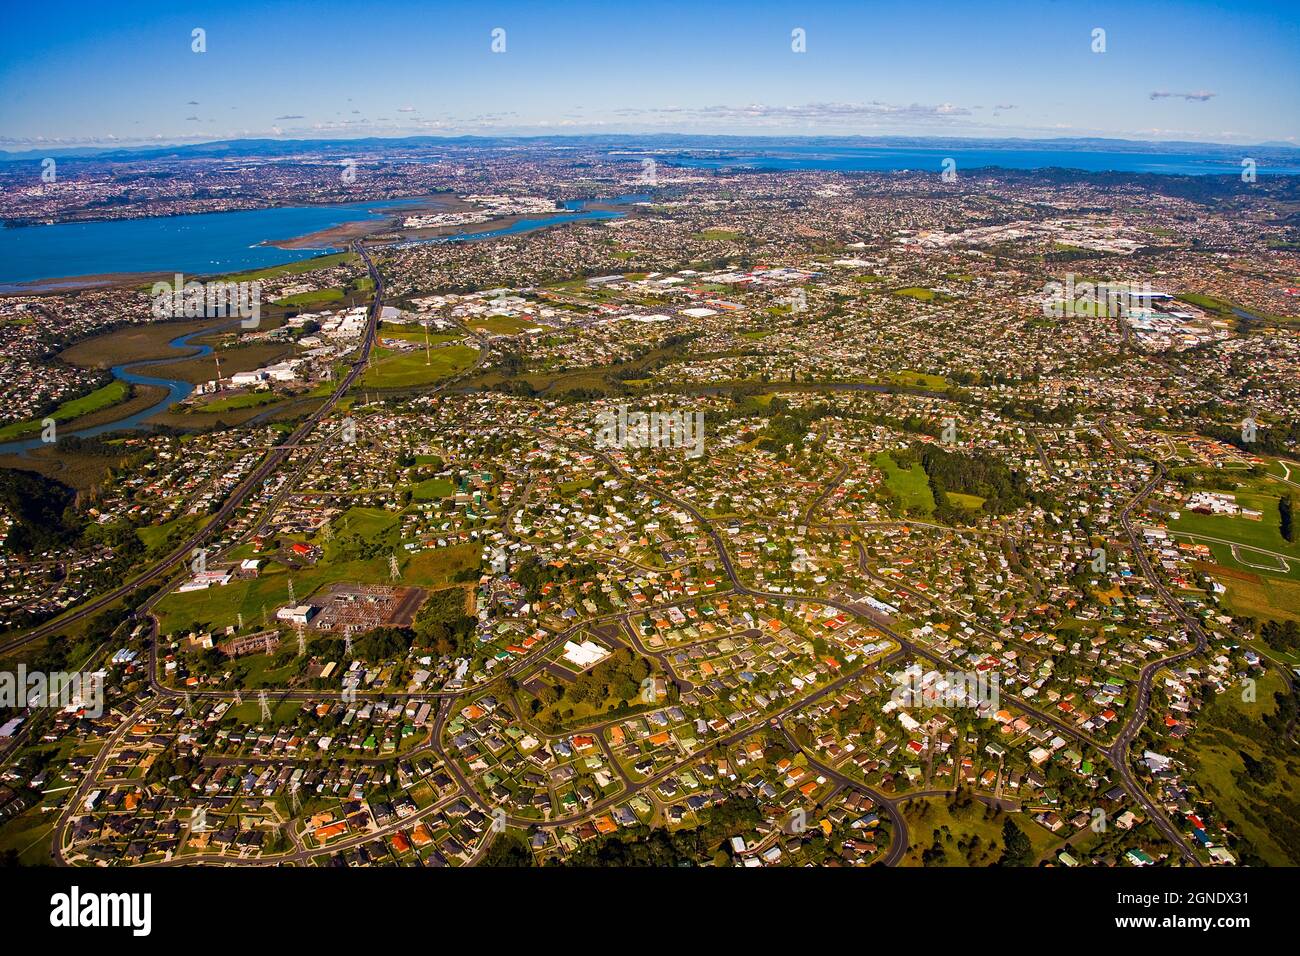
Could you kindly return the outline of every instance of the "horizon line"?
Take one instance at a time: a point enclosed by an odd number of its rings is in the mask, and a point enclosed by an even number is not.
[[[507,140],[520,141],[573,140],[648,140],[652,139],[765,141],[775,143],[795,141],[827,143],[857,141],[884,143],[945,143],[962,142],[992,144],[1109,144],[1160,148],[1181,147],[1208,147],[1218,149],[1254,148],[1300,152],[1300,142],[1264,141],[1249,143],[1179,139],[1159,140],[1097,135],[1063,136],[1036,136],[960,135],[829,133],[711,133],[664,130],[633,132],[550,132],[539,129],[533,132],[457,133],[435,131],[382,133],[372,132],[357,136],[312,134],[308,132],[238,136],[193,137],[170,136],[151,139],[117,139],[110,136],[109,141],[57,140],[6,143],[0,139],[0,156],[17,157],[28,154],[52,155],[60,152],[89,154],[171,148],[181,150],[218,146],[263,143],[342,144],[371,142]]]

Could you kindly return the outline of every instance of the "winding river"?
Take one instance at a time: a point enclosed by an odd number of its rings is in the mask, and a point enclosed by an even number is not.
[[[187,381],[154,377],[140,374],[135,370],[157,365],[211,354],[212,346],[189,342],[194,338],[212,334],[225,326],[216,328],[203,328],[175,338],[166,344],[178,354],[159,358],[144,360],[113,366],[111,370],[114,377],[130,384],[154,386],[166,389],[166,393],[159,401],[127,417],[68,433],[78,437],[87,438],[106,433],[147,428],[146,421],[188,397],[195,387]],[[41,447],[44,443],[37,437],[0,444],[0,455],[21,453]]]
[[[94,226],[94,245],[102,244],[119,257],[124,249],[113,241],[114,228],[138,240],[144,227],[146,240],[139,245],[140,257],[114,258],[111,270],[106,262],[93,267],[74,257],[83,268],[127,273],[157,268],[155,258],[168,243],[184,235],[184,249],[176,252],[174,262],[202,260],[233,269],[265,264],[263,257],[270,254],[283,261],[321,254],[322,250],[288,252],[261,245],[259,235],[287,235],[303,227],[302,215],[308,211],[317,217],[324,211],[321,207],[260,210],[249,213],[223,213],[151,219],[120,220],[74,226],[79,230]],[[137,361],[112,367],[113,377],[131,384],[166,388],[166,394],[157,402],[131,416],[67,433],[85,438],[117,431],[148,429],[148,420],[188,397],[195,387],[188,382],[139,374],[138,369],[211,354],[211,346],[190,342],[193,338],[211,334],[215,329],[205,328],[179,336],[167,344],[178,353],[168,357]],[[563,212],[537,218],[525,218],[500,229],[402,242],[401,246],[445,242],[474,241],[524,233],[576,221],[622,218],[625,212],[592,207],[607,204],[623,204],[648,200],[648,195],[621,195],[612,200],[591,199],[562,202]],[[357,203],[335,208],[334,215],[344,214],[344,221],[371,216],[411,201],[397,201],[385,203]],[[58,271],[62,258],[56,254],[60,244],[41,240],[46,259],[39,265],[25,267],[47,275]],[[39,436],[0,444],[0,455],[21,454],[44,446]],[[41,230],[60,230],[60,225],[0,231],[0,237],[22,233],[24,238],[40,235]],[[178,226],[178,220],[200,220],[205,228],[192,230]],[[232,243],[256,258],[255,263],[234,251]],[[287,215],[294,228],[278,223]],[[74,234],[79,241],[87,239],[83,231]],[[188,272],[210,271],[189,266]]]

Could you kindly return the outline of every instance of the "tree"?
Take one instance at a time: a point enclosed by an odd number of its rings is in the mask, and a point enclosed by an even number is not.
[[[532,867],[537,865],[531,850],[523,838],[507,830],[495,838],[479,865],[486,867]]]
[[[1034,853],[1030,840],[1010,816],[1004,822],[1002,833],[1004,851],[998,865],[1005,866],[1027,866],[1033,863]]]

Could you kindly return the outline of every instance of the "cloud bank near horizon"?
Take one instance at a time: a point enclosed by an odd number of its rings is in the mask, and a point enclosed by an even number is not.
[[[348,139],[368,137],[391,138],[426,135],[534,136],[551,134],[584,135],[771,135],[890,136],[1004,139],[1093,138],[1151,141],[1170,140],[1236,145],[1257,142],[1257,138],[1227,130],[1209,137],[1191,128],[1157,128],[1113,130],[1062,123],[1047,125],[994,123],[985,119],[1019,110],[1019,104],[890,103],[876,100],[861,102],[812,102],[790,105],[759,103],[736,105],[629,107],[616,109],[606,116],[568,114],[557,118],[527,119],[512,111],[477,115],[461,120],[450,118],[423,118],[418,107],[407,104],[390,110],[407,118],[399,120],[387,117],[323,120],[290,126],[281,124],[309,119],[306,113],[281,113],[265,128],[241,127],[132,135],[107,134],[73,137],[0,135],[0,147],[12,148],[183,145],[243,139]],[[1151,91],[1149,99],[1180,98],[1189,102],[1205,102],[1217,95],[1209,90],[1186,93]],[[1276,143],[1300,143],[1296,136],[1277,138]],[[193,114],[186,121],[206,121]]]

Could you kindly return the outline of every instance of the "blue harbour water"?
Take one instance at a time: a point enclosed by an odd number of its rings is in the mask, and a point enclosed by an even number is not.
[[[768,171],[814,170],[847,172],[940,171],[946,158],[954,159],[958,172],[996,167],[1019,170],[1058,168],[1097,172],[1143,173],[1190,175],[1229,175],[1242,173],[1241,160],[1250,157],[1247,148],[1238,157],[1220,152],[1206,154],[1037,148],[984,148],[891,146],[867,147],[806,146],[795,145],[758,151],[720,150],[716,156],[688,155],[663,157],[667,164],[704,168],[739,168]],[[1271,165],[1259,163],[1255,171],[1260,175],[1300,175],[1300,165]]]
[[[0,292],[5,286],[45,279],[122,273],[179,272],[189,275],[217,274],[273,266],[319,255],[331,249],[283,249],[262,243],[294,238],[346,223],[382,218],[385,213],[415,200],[311,206],[281,207],[268,209],[0,228]]]
[[[383,219],[421,200],[411,199],[76,223],[0,228],[0,293],[24,290],[23,283],[39,283],[38,287],[59,288],[52,279],[134,273],[180,272],[189,276],[224,274],[284,264],[337,250],[331,248],[285,249],[264,243],[299,237],[351,222]],[[1241,159],[1222,151],[1202,154],[1038,148],[792,145],[754,151],[726,149],[709,156],[696,149],[679,155],[658,154],[664,164],[717,169],[859,171],[940,171],[950,156],[959,172],[992,167],[1022,170],[1058,168],[1103,172],[1209,175],[1241,174]],[[74,433],[84,437],[127,429],[146,428],[148,419],[187,397],[193,389],[187,382],[151,377],[134,370],[159,362],[206,354],[211,348],[188,342],[199,331],[172,340],[175,357],[114,367],[113,374],[123,381],[165,387],[168,394],[156,404],[125,419]],[[574,221],[614,219],[625,213],[592,206],[648,200],[646,195],[624,195],[611,200],[574,200],[563,203],[564,212],[520,220],[499,229],[406,242],[402,245],[482,240],[528,232]],[[39,438],[0,444],[0,454],[19,453],[41,446]],[[1258,175],[1300,175],[1300,166],[1259,164]]]
[[[175,270],[191,276],[261,268],[319,255],[331,249],[286,250],[260,244],[265,240],[292,238],[348,222],[381,218],[420,200],[396,201],[309,207],[286,207],[252,211],[0,229],[0,293],[10,284],[59,277]],[[188,397],[194,389],[189,382],[148,376],[137,371],[152,365],[210,354],[212,347],[190,342],[191,338],[212,333],[210,329],[185,334],[169,342],[175,356],[114,366],[111,373],[121,381],[162,387],[168,391],[157,403],[124,419],[69,433],[84,438],[108,433],[147,428],[149,419]],[[415,241],[419,243],[479,240],[531,231],[568,222],[619,218],[625,213],[589,207],[611,202],[626,203],[649,199],[643,195],[624,195],[611,200],[574,200],[561,204],[566,212],[518,221],[500,229]],[[43,442],[39,437],[0,444],[0,455],[22,453],[39,448]]]
[[[46,284],[41,280],[128,273],[180,272],[188,276],[223,274],[278,265],[336,251],[333,247],[285,249],[263,243],[296,238],[347,223],[382,219],[421,201],[413,199],[317,206],[281,207],[257,210],[17,227],[0,229],[0,292],[22,291],[21,283],[40,283],[42,288],[58,288],[58,283]],[[619,218],[620,212],[587,207],[610,200],[573,200],[562,204],[567,211],[544,217],[523,219],[501,229],[435,238],[415,242],[469,241],[522,233],[577,220]],[[619,196],[613,202],[632,202],[649,198],[644,196]]]
[[[522,219],[502,228],[433,238],[409,240],[396,245],[407,247],[433,243],[474,241],[524,233],[570,222],[585,220],[600,220],[621,218],[625,214],[620,211],[590,208],[600,204],[622,204],[648,201],[651,196],[643,194],[629,194],[616,197],[612,200],[572,200],[559,203],[567,212],[541,217]]]
[[[112,274],[179,271],[188,275],[218,274],[278,265],[314,256],[334,249],[284,249],[263,243],[303,236],[346,223],[380,219],[420,200],[394,200],[317,206],[295,206],[245,211],[0,228],[0,292],[17,291],[17,284],[57,278]],[[737,168],[758,170],[887,171],[941,171],[946,158],[954,159],[958,173],[991,167],[1024,170],[1056,167],[1088,171],[1196,175],[1241,174],[1241,159],[1222,150],[1203,154],[1018,147],[826,146],[797,144],[762,150],[719,150],[715,156],[693,151],[660,156],[665,164],[701,168]],[[621,213],[588,208],[598,200],[578,200],[565,203],[565,213],[522,220],[500,229],[414,242],[467,241],[517,234],[576,220],[616,218]],[[1300,175],[1300,165],[1259,164],[1258,175]],[[621,201],[636,201],[646,197],[622,196]]]

